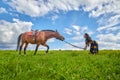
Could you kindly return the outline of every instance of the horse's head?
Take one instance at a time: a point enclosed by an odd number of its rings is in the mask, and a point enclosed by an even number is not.
[[[57,30],[55,31],[56,35],[55,34],[56,39],[62,40],[63,41],[65,39]]]

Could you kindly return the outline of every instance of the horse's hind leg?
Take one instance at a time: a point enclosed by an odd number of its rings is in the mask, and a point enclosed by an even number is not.
[[[49,50],[49,46],[47,44],[47,48],[46,52],[47,54]]]
[[[24,44],[25,43],[21,43],[20,48],[19,55],[21,55],[21,51]]]
[[[49,46],[46,44],[43,46],[47,47],[46,53],[48,53],[49,49]]]
[[[26,43],[24,49],[24,55],[26,55],[26,48],[28,47],[28,43]]]

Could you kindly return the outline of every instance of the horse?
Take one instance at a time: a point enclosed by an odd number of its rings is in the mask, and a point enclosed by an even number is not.
[[[26,48],[27,48],[29,43],[34,44],[36,44],[36,48],[34,54],[35,55],[36,55],[38,48],[40,45],[47,47],[46,53],[48,53],[49,49],[49,47],[46,43],[48,39],[55,38],[59,40],[63,41],[65,38],[60,34],[59,33],[56,29],[56,31],[52,30],[41,30],[43,31],[38,31],[37,30],[36,35],[33,36],[33,31],[26,32],[22,33],[18,36],[17,44],[17,48],[16,51],[20,50],[19,51],[19,54],[21,54],[21,51],[24,44],[25,44],[24,51],[24,55],[26,55]]]

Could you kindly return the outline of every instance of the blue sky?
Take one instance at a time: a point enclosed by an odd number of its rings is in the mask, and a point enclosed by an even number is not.
[[[64,36],[66,41],[70,42],[75,45],[82,47],[86,46],[84,41],[83,34],[85,33],[89,33],[93,40],[99,41],[98,42],[101,50],[102,49],[119,49],[120,47],[120,4],[119,6],[120,2],[119,0],[91,0],[93,1],[87,0],[1,0],[0,3],[0,32],[1,36],[0,41],[0,49],[15,49],[18,35],[23,32],[30,31],[31,29],[36,30],[36,29],[43,30],[47,29],[56,30],[60,31],[58,32]],[[50,47],[50,49],[77,49],[60,41],[55,39],[52,39],[47,42]],[[35,45],[34,46],[30,45],[28,49],[34,49]],[[42,49],[45,47],[41,47],[38,49]]]

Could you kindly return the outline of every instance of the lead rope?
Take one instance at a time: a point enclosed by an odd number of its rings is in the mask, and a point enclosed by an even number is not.
[[[66,41],[63,41],[66,43],[72,46],[80,49],[85,49],[81,47],[79,47],[70,43]]]

